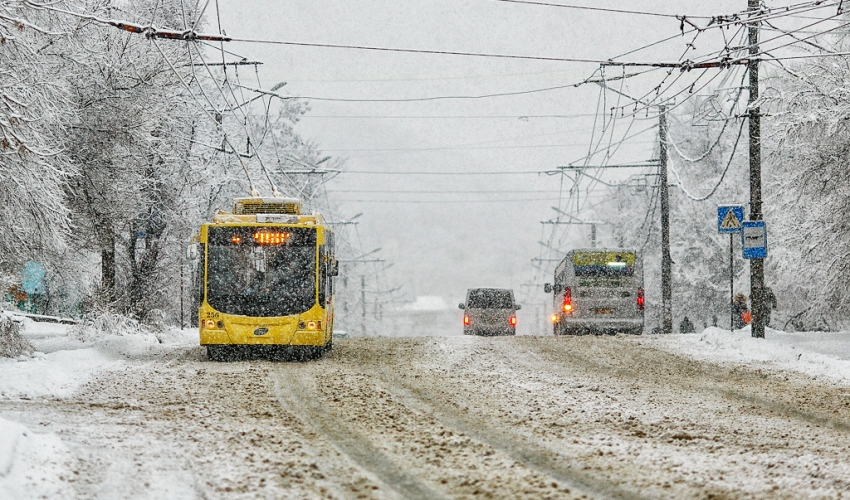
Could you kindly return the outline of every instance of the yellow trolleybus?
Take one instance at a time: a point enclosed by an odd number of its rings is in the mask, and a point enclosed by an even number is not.
[[[334,236],[320,214],[301,215],[301,201],[296,199],[251,197],[236,199],[232,212],[218,212],[211,223],[202,224],[197,240],[199,244],[196,294],[199,316],[200,344],[206,346],[209,359],[220,361],[264,354],[277,358],[314,358],[331,348],[334,314],[334,278],[338,273],[338,263],[334,256]]]

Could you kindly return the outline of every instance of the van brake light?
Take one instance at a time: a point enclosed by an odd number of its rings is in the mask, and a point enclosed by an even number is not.
[[[470,318],[468,315],[464,315],[463,319],[463,323],[466,327],[467,326],[470,324]]]
[[[644,291],[642,287],[639,287],[637,293],[637,306],[639,311],[644,311]]]
[[[511,326],[516,326],[517,320],[516,316],[511,316],[509,321]]]

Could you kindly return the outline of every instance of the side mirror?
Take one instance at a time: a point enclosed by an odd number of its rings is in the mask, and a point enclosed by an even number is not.
[[[544,286],[544,292],[546,293],[550,293],[553,291],[552,286],[551,284],[547,283],[545,283]]]
[[[187,257],[188,259],[193,261],[198,260],[199,256],[199,252],[198,245],[194,243],[190,244],[187,248]]]
[[[461,303],[458,305],[459,309],[464,310],[466,309],[465,304]]]
[[[521,305],[519,304],[515,304],[515,308],[516,310],[520,310],[521,309]]]
[[[334,260],[331,272],[331,276],[338,276],[339,274],[339,261],[335,260]]]

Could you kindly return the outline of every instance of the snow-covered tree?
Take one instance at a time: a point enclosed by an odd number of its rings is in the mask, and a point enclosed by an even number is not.
[[[53,261],[64,248],[64,234],[68,227],[68,214],[63,195],[64,182],[75,172],[66,155],[63,138],[63,124],[73,112],[67,104],[69,90],[61,74],[57,74],[58,61],[42,54],[54,44],[67,42],[74,25],[52,15],[27,8],[23,1],[0,0],[0,114],[0,263],[17,270],[25,260],[37,259],[43,262]]]

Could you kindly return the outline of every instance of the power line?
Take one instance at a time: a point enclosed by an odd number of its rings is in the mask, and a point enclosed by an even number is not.
[[[300,117],[301,119],[310,118],[345,119],[514,119],[518,120],[529,119],[567,119],[596,116],[596,113],[578,113],[576,114],[560,114],[538,115],[531,114],[519,115],[324,115],[306,114]]]
[[[589,78],[578,82],[550,87],[508,92],[476,95],[447,95],[413,98],[337,98],[305,95],[295,96],[285,95],[263,89],[238,85],[247,90],[277,97],[284,100],[291,99],[298,99],[333,102],[420,102],[425,101],[470,99],[470,100],[523,95],[578,87],[590,83],[596,83],[596,81]],[[654,71],[656,68],[646,70],[611,78],[608,80],[617,80],[635,77]]]
[[[540,201],[553,201],[558,198],[539,198],[513,199],[505,199],[479,200],[373,200],[351,199],[336,199],[335,202],[340,203],[370,203],[393,204],[452,204],[459,203],[466,204],[489,203],[535,202]]]
[[[499,2],[521,4],[562,8],[578,10],[598,11],[600,12],[651,16],[677,19],[681,21],[682,18],[697,19],[712,19],[708,16],[689,16],[642,11],[627,10],[608,8],[582,6],[533,1],[528,0],[492,0]]]
[[[450,176],[459,175],[463,176],[478,175],[539,175],[547,172],[540,170],[534,171],[525,170],[523,171],[497,171],[475,172],[443,171],[393,171],[371,170],[346,170],[338,172],[342,175],[359,175],[363,174],[368,175],[443,175]]]
[[[388,194],[508,194],[521,193],[525,194],[536,193],[551,193],[551,190],[378,190],[336,189],[329,189],[327,193],[365,193]]]

